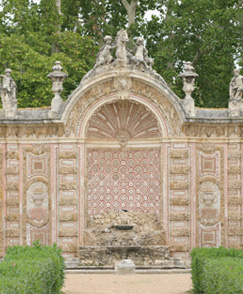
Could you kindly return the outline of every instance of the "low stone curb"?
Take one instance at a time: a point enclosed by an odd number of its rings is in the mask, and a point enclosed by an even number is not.
[[[135,272],[135,274],[189,274],[191,273],[191,269],[167,269],[169,270],[163,269],[136,269]],[[69,269],[65,270],[66,275],[67,274],[116,274],[116,271],[113,269],[72,269]]]

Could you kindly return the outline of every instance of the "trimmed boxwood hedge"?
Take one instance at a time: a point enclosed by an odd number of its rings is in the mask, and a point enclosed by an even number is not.
[[[61,254],[61,251],[55,243],[53,246],[41,246],[37,241],[33,247],[27,246],[13,246],[8,249],[4,260],[0,265],[0,293],[3,294],[59,294],[64,282],[64,273],[65,265],[64,260]]]
[[[222,277],[228,274],[228,270],[231,274],[233,271],[237,272],[243,269],[241,265],[243,262],[243,251],[232,248],[228,249],[223,247],[217,248],[194,248],[191,253],[192,261],[192,270],[193,292],[194,294],[225,293],[243,293],[241,288],[232,292],[219,292],[222,290],[215,290],[214,286],[215,287],[221,287],[224,283],[224,281],[221,281]],[[239,278],[239,285],[243,285],[243,274],[242,277],[236,277]],[[214,289],[214,292],[207,292],[211,289]],[[212,276],[215,278],[213,280],[208,276]],[[220,269],[220,274],[217,273],[218,269]],[[215,265],[215,269],[213,269],[213,265]]]
[[[238,258],[226,257],[220,257],[222,258],[209,260],[205,265],[203,271],[202,275],[203,287],[204,293],[211,294],[243,294],[243,264],[242,259]]]

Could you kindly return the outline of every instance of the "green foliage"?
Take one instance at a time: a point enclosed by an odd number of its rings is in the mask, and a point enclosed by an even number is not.
[[[199,76],[197,80],[196,89],[193,93],[196,105],[200,107],[227,107],[227,103],[229,98],[228,89],[237,55],[242,55],[242,44],[237,34],[239,27],[237,23],[237,14],[239,13],[238,0],[225,1],[219,0],[184,0],[180,1],[168,0],[166,3],[166,9],[162,8],[161,12],[162,18],[155,17],[145,25],[144,32],[149,50],[150,55],[154,56],[155,60],[155,69],[163,76],[173,89],[180,97],[184,96],[181,91],[181,83],[173,81],[181,71],[183,66],[183,61],[192,61]]]
[[[236,258],[240,259],[242,263],[243,255],[243,251],[232,248],[228,249],[223,247],[218,247],[220,248],[194,248],[191,253],[192,261],[192,266],[191,264],[192,270],[193,292],[193,293],[198,294],[207,294],[210,292],[206,292],[204,288],[205,282],[205,266],[210,262],[216,260],[224,260],[221,258],[229,257],[233,259]],[[220,292],[214,292],[217,293],[222,293]],[[235,292],[238,293],[242,293],[240,292]]]
[[[53,246],[41,246],[39,242],[35,242],[34,247],[24,246],[14,246],[8,249],[4,260],[0,265],[0,294],[30,294],[34,293],[43,294],[59,294],[64,282],[64,270],[65,266],[63,257],[61,255],[61,251],[55,243]]]
[[[67,97],[77,86],[84,75],[93,67],[98,49],[97,44],[102,45],[104,35],[110,35],[114,38],[118,30],[125,27],[128,19],[126,10],[121,0],[96,0],[92,1],[74,0],[61,0],[62,15],[59,15],[56,5],[55,0],[41,0],[39,5],[32,0],[2,0],[2,11],[0,11],[0,74],[7,66],[13,70],[12,76],[17,81],[19,107],[32,107],[49,106],[53,95],[51,91],[51,83],[46,77],[56,60],[60,60],[66,72],[70,75],[64,84],[63,98]],[[133,40],[140,35],[144,36],[149,54],[155,61],[154,69],[162,75],[168,84],[179,97],[183,98],[182,83],[178,76],[182,70],[184,61],[192,61],[199,76],[193,96],[198,107],[226,107],[229,98],[228,89],[235,63],[243,66],[243,21],[243,12],[242,1],[236,0],[225,1],[219,0],[140,0],[136,8],[136,23],[129,27],[130,47],[134,44]],[[146,11],[155,9],[160,13],[159,17],[153,16],[150,22],[144,19]]]
[[[243,278],[242,274],[243,270],[243,266],[242,259],[238,258],[223,257],[218,259],[213,260],[209,260],[204,267],[202,276],[203,286],[204,293],[211,294],[238,294],[243,293]]]

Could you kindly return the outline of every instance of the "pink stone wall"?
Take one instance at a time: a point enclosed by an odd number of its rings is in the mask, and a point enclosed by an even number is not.
[[[120,211],[123,209],[130,211],[137,211],[147,213],[152,213],[161,214],[161,169],[160,165],[161,159],[160,149],[144,149],[132,149],[128,150],[118,149],[87,149],[88,156],[87,163],[87,204],[88,214],[94,215],[109,211]]]

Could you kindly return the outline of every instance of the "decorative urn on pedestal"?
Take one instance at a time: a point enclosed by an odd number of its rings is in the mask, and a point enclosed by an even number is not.
[[[184,67],[183,72],[179,74],[179,77],[181,77],[183,81],[183,91],[184,91],[186,95],[182,103],[184,105],[187,115],[192,116],[196,116],[196,112],[193,97],[192,99],[191,95],[194,89],[194,86],[195,78],[199,76],[198,75],[195,71],[194,67],[193,67],[191,62],[186,62],[186,63]]]
[[[55,64],[52,69],[53,71],[46,77],[50,78],[53,84],[52,89],[52,91],[55,95],[53,99],[52,98],[51,108],[51,112],[52,116],[58,113],[63,103],[63,101],[61,97],[61,94],[63,90],[63,83],[65,79],[68,75],[66,73],[62,72],[63,70],[62,66],[60,61],[56,61]]]

